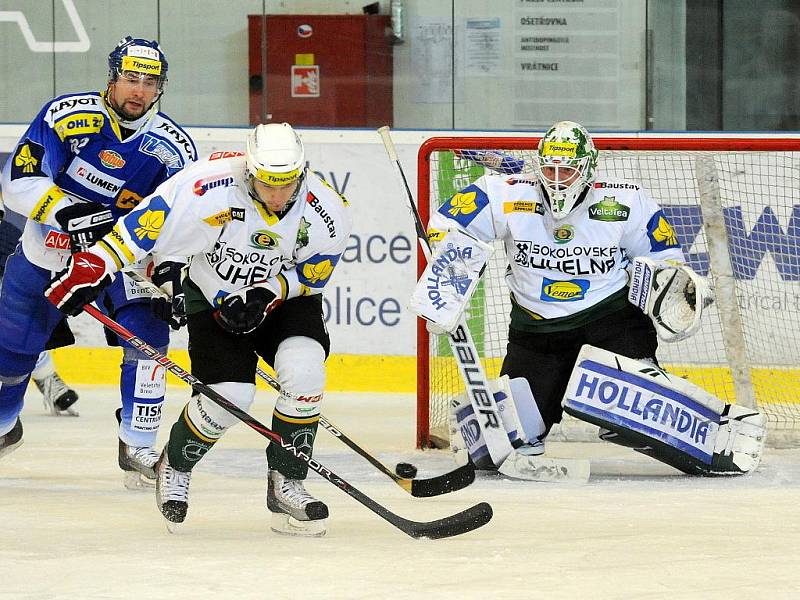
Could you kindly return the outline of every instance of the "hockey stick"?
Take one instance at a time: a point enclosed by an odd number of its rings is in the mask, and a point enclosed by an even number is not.
[[[324,415],[320,415],[320,425],[329,433],[338,439],[391,479],[404,490],[415,497],[431,497],[463,489],[472,483],[475,478],[474,466],[468,463],[454,470],[435,477],[423,479],[414,479],[400,476],[386,466],[351,439],[328,419]],[[135,271],[127,270],[124,273],[149,292],[166,297],[167,293]],[[277,391],[291,397],[289,393],[283,390],[279,382],[258,366],[255,373]]]
[[[412,521],[399,516],[357,489],[319,462],[298,449],[207,385],[202,382],[137,336],[93,306],[87,304],[83,310],[119,336],[126,342],[191,386],[196,391],[202,394],[270,441],[279,445],[294,457],[307,463],[309,468],[383,519],[413,538],[439,539],[462,534],[478,528],[488,523],[492,516],[492,508],[488,503],[482,502],[456,514],[437,520],[426,522]]]
[[[448,341],[455,358],[469,398],[477,415],[482,415],[484,419],[482,427],[489,455],[478,461],[477,468],[491,468],[500,463],[512,450],[510,443],[484,369],[466,321],[466,317],[462,315],[455,330],[448,335]],[[425,229],[391,137],[389,128],[385,126],[377,130],[382,139],[386,151],[393,164],[397,176],[405,191],[408,206],[414,219],[416,234],[422,251],[427,261],[431,260],[431,248]],[[501,457],[497,452],[504,453]]]
[[[320,414],[319,424],[327,431],[366,460],[381,472],[391,479],[399,486],[414,497],[431,497],[459,490],[471,484],[475,478],[475,470],[471,464],[466,464],[454,470],[435,477],[424,479],[412,479],[401,477],[360,446],[346,435],[325,416]],[[279,382],[258,366],[255,373],[269,384],[276,392],[292,396],[283,390]]]

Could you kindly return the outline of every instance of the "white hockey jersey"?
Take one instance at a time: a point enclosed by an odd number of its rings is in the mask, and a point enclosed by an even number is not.
[[[238,152],[217,152],[190,166],[161,185],[128,215],[118,221],[112,232],[99,241],[92,251],[103,257],[110,269],[116,271],[150,253],[191,257],[188,276],[212,306],[217,306],[228,293],[270,278],[278,278],[286,299],[318,292],[327,284],[346,246],[352,224],[347,201],[315,174],[307,170],[293,205],[280,218],[248,195],[245,179],[245,158]]]
[[[555,222],[547,209],[538,182],[524,177],[493,174],[483,176],[448,200],[430,218],[428,235],[434,243],[447,229],[458,228],[465,230],[483,241],[502,240],[510,266],[505,277],[514,301],[533,320],[565,318],[590,308],[623,289],[627,283],[626,267],[631,258],[638,256],[685,261],[676,235],[661,209],[640,185],[614,178],[598,178],[580,205],[565,218]]]

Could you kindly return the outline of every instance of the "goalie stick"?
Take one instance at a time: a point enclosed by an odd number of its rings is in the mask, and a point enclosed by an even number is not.
[[[415,497],[431,497],[457,491],[470,485],[475,480],[475,471],[474,466],[468,463],[451,471],[431,478],[417,479],[412,479],[401,477],[360,446],[323,415],[320,415],[320,425],[328,432],[365,459],[382,473],[394,481],[398,486]],[[166,296],[164,291],[135,271],[127,270],[123,272],[142,287],[155,294]],[[278,392],[291,397],[292,395],[284,390],[278,381],[258,366],[255,373]]]
[[[423,479],[412,479],[401,477],[360,446],[346,435],[325,416],[320,414],[320,425],[329,433],[340,440],[347,446],[361,456],[381,472],[391,479],[404,490],[415,497],[431,497],[459,490],[471,484],[475,478],[475,470],[471,464],[466,464],[454,470],[435,477]],[[275,390],[290,397],[291,395],[284,391],[279,382],[258,366],[255,372]]]
[[[512,449],[484,369],[466,321],[466,317],[462,314],[455,330],[447,336],[453,355],[456,359],[460,374],[464,382],[467,395],[474,408],[477,415],[481,415],[483,432],[489,453],[485,460],[486,464],[476,464],[478,468],[493,468],[501,463],[511,453]],[[408,205],[414,219],[416,234],[422,251],[427,261],[431,260],[431,248],[425,229],[391,137],[389,127],[383,126],[377,130],[382,139],[384,146],[406,195]]]
[[[406,519],[392,512],[353,486],[316,460],[301,451],[210,387],[202,382],[137,336],[92,305],[86,305],[83,310],[116,334],[133,347],[202,394],[270,441],[279,445],[297,459],[307,463],[310,469],[398,529],[413,538],[441,539],[469,532],[482,526],[489,522],[492,516],[492,507],[486,502],[482,502],[456,514],[432,521],[422,522]]]

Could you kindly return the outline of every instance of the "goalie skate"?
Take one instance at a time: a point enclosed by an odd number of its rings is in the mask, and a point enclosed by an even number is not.
[[[272,514],[271,529],[276,532],[287,535],[320,537],[326,534],[326,524],[325,520],[329,515],[327,505],[311,496],[304,488],[303,480],[289,479],[276,470],[270,470],[268,475],[267,506]]]
[[[542,482],[559,482],[582,483],[588,482],[590,471],[590,464],[588,460],[582,459],[574,459],[552,458],[539,455],[528,455],[512,452],[498,469],[499,473],[511,478]]]
[[[45,410],[54,416],[79,416],[78,412],[72,407],[78,401],[78,395],[73,389],[69,388],[56,372],[42,379],[32,378],[36,386],[43,395],[43,402]]]
[[[191,472],[179,471],[170,466],[165,448],[155,466],[156,478],[155,487],[157,505],[161,513],[166,520],[166,527],[171,533],[175,533],[179,524],[184,521],[188,510],[188,496],[191,477]]]

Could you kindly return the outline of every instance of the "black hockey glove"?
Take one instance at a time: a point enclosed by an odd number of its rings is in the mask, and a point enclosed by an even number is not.
[[[63,207],[54,215],[62,230],[70,236],[71,253],[83,251],[87,249],[98,240],[112,230],[115,221],[109,208],[93,202],[86,203],[82,202]]]
[[[213,313],[220,326],[231,333],[244,334],[254,331],[264,320],[269,313],[281,303],[282,299],[273,291],[265,287],[249,287],[238,290],[227,295],[222,302],[219,309]]]
[[[171,328],[177,331],[186,323],[186,317],[185,296],[182,284],[184,263],[166,261],[155,267],[151,278],[153,284],[165,291],[170,297],[159,296],[151,298],[151,310],[158,318],[167,322]]]

